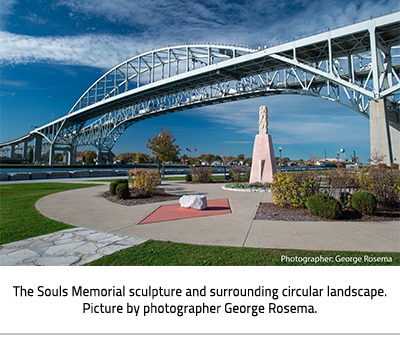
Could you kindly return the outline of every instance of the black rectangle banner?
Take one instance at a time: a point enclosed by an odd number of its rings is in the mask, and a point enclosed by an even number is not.
[[[387,317],[387,285],[286,285],[282,286],[274,285],[112,285],[13,285],[13,317],[20,317]]]

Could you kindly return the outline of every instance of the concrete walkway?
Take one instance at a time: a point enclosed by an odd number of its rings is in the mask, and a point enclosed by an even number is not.
[[[52,234],[41,236],[27,242],[27,240],[0,246],[0,265],[35,264],[73,265],[85,263],[103,255],[100,247],[91,243],[93,238],[110,238],[110,233],[124,248],[143,242],[148,239],[196,244],[229,246],[292,249],[380,252],[400,252],[400,221],[380,222],[295,222],[253,220],[260,202],[272,202],[271,193],[259,193],[228,191],[222,189],[221,184],[187,184],[183,182],[168,182],[161,185],[166,191],[180,196],[186,194],[204,194],[209,199],[229,198],[232,213],[228,214],[145,224],[138,224],[161,205],[176,204],[179,200],[133,206],[124,206],[110,202],[103,198],[103,193],[108,190],[108,185],[79,189],[57,193],[44,197],[37,202],[36,207],[45,216],[80,228],[71,231],[77,235],[82,234],[87,240],[79,240],[67,235],[71,230],[62,231],[58,236]],[[69,257],[69,261],[63,260],[38,259],[38,255],[28,252],[29,248],[33,252],[54,256]],[[43,246],[44,239],[60,241],[66,246],[60,248],[58,243]],[[92,251],[82,257],[82,244],[87,244]],[[27,252],[31,260],[23,259],[23,251]],[[31,247],[33,245],[41,244],[41,249]],[[17,254],[19,261],[12,260]],[[13,255],[6,249],[13,249]],[[67,238],[71,238],[71,242],[66,242]],[[111,250],[105,250],[104,255]]]
[[[175,204],[179,201],[172,201],[134,206],[123,206],[105,200],[102,195],[107,189],[106,185],[63,192],[44,197],[37,202],[37,209],[47,217],[79,227],[105,232],[148,239],[209,245],[321,250],[338,250],[400,252],[400,221],[382,222],[306,222],[265,221],[253,220],[260,202],[272,202],[272,195],[268,193],[240,192],[222,190],[221,184],[187,184],[183,182],[168,182],[162,186],[166,191],[180,196],[186,194],[204,194],[209,199],[228,198],[232,210],[231,214],[162,222],[142,225],[137,224],[162,204]]]

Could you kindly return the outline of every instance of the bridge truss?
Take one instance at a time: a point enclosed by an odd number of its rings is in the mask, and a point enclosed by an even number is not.
[[[283,94],[297,94],[317,97],[342,104],[358,112],[366,118],[370,118],[370,101],[382,101],[385,118],[394,136],[399,131],[400,57],[400,22],[398,13],[393,13],[312,36],[270,47],[251,48],[243,46],[216,44],[190,44],[166,47],[144,53],[122,62],[99,78],[78,100],[67,115],[33,131],[19,139],[0,144],[0,147],[17,144],[35,138],[43,138],[50,149],[50,164],[55,149],[63,149],[73,153],[77,146],[94,146],[101,152],[110,151],[124,131],[132,125],[142,120],[178,111],[244,99]],[[393,142],[388,147],[390,161],[394,160]]]

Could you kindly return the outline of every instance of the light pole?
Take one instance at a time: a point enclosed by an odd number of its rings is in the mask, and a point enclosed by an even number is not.
[[[279,147],[279,171],[281,171],[281,153],[282,149],[283,148]]]

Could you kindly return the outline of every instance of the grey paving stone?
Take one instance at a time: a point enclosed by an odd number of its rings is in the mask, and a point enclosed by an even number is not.
[[[68,266],[72,265],[81,259],[77,256],[53,257],[49,256],[47,257],[42,257],[37,260],[36,263],[41,266]]]
[[[20,266],[49,265],[54,266],[81,265],[85,264],[112,253],[146,241],[144,239],[101,232],[83,228],[73,228],[44,235],[3,245],[0,245],[0,265]]]
[[[77,248],[85,243],[85,241],[78,241],[80,242],[75,242],[66,244],[58,245],[49,247],[44,253],[46,255],[57,255],[55,256],[71,253],[71,251]]]
[[[21,263],[28,258],[31,258],[39,256],[39,253],[36,252],[30,249],[19,249],[21,250],[14,251],[7,254],[4,254],[0,255],[0,265],[5,266],[13,266],[19,264],[17,263]]]

